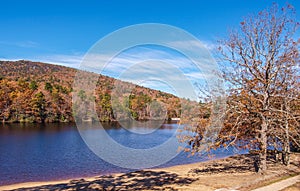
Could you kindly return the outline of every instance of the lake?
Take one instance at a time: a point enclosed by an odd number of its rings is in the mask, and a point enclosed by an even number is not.
[[[34,181],[46,181],[85,177],[120,172],[127,172],[132,170],[113,165],[103,160],[91,151],[82,138],[74,123],[55,123],[51,124],[0,124],[0,185]],[[104,124],[105,132],[117,142],[128,147],[139,149],[151,148],[161,144],[172,136],[176,132],[177,124],[164,124],[159,128],[148,134],[137,134],[123,128],[116,124],[110,123]],[[208,160],[207,156],[199,157],[200,156],[188,157],[187,153],[181,152],[173,159],[159,166],[162,167],[191,163]],[[215,152],[217,158],[231,155],[234,153],[230,150],[226,152]],[[100,130],[91,128],[88,134],[96,134]],[[122,156],[118,157],[122,160]]]

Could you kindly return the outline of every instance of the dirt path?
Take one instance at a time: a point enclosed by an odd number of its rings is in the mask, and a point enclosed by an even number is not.
[[[298,182],[300,182],[300,175],[280,181],[267,186],[262,187],[257,189],[251,190],[254,191],[278,191],[283,190],[283,189],[292,185]],[[299,189],[300,191],[300,188]]]

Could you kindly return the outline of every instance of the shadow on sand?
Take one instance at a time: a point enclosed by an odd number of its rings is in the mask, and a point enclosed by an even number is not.
[[[93,181],[87,181],[83,179],[77,180],[73,180],[68,183],[52,185],[47,185],[29,188],[25,188],[15,189],[18,191],[26,191],[49,190],[88,190],[86,191],[93,190],[117,190],[121,191],[130,190],[177,190],[167,186],[172,184],[181,185],[185,185],[190,184],[197,179],[195,179],[184,177],[180,177],[176,174],[163,171],[151,171],[143,170],[141,171],[131,172],[118,176],[112,177],[114,176],[102,176]]]

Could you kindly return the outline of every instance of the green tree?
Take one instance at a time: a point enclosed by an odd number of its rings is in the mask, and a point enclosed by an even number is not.
[[[31,81],[29,85],[29,88],[32,90],[37,90],[38,86],[37,82],[35,81]]]
[[[53,88],[52,84],[48,82],[45,83],[45,88],[44,86],[45,90],[49,90],[47,91],[52,92]]]
[[[78,93],[78,95],[82,102],[83,101],[87,98],[87,96],[84,90],[80,90]]]
[[[44,122],[46,118],[46,100],[44,94],[42,92],[38,92],[33,98],[31,104],[32,104],[32,108],[34,116],[37,117],[37,121],[42,122]]]

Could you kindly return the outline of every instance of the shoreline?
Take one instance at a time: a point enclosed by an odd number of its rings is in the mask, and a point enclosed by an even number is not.
[[[59,180],[41,181],[26,182],[9,184],[7,185],[0,185],[0,190],[11,190],[15,189],[24,188],[36,187],[46,185],[52,185],[59,184],[68,183],[75,180],[79,180],[83,179],[87,181],[91,181],[95,180],[100,177],[105,176],[116,176],[124,173],[110,173],[112,174],[103,175],[91,176],[76,178],[72,178]]]
[[[28,188],[41,186],[46,185],[54,185],[59,184],[68,183],[75,180],[80,180],[84,179],[86,181],[93,181],[98,179],[99,178],[107,176],[118,176],[127,173],[109,173],[107,174],[92,176],[73,178],[71,178],[59,180],[41,181],[26,182],[9,184],[7,185],[0,185],[0,190],[10,190],[22,188]],[[177,165],[166,167],[161,167],[145,169],[141,169],[141,170],[160,171],[180,172],[181,170],[179,169],[184,169],[195,168],[204,163],[214,161],[225,159],[231,157],[229,156],[225,157],[216,158],[211,160],[198,162],[186,164]],[[139,170],[131,170],[133,171],[128,171],[130,172],[141,171]]]
[[[291,165],[288,167],[270,160],[268,163],[268,169],[264,175],[259,174],[254,171],[253,160],[253,155],[247,154],[243,154],[220,158],[213,158],[212,160],[187,164],[178,165],[167,167],[161,167],[149,169],[138,170],[134,170],[124,173],[113,173],[105,175],[101,175],[52,181],[30,182],[19,183],[0,186],[0,190],[10,190],[19,189],[23,191],[30,190],[87,190],[165,190],[173,190],[186,191],[190,190],[205,191],[213,191],[218,189],[237,190],[241,190],[246,191],[255,189],[288,178],[295,176],[300,174],[300,153],[294,153],[292,156]]]

